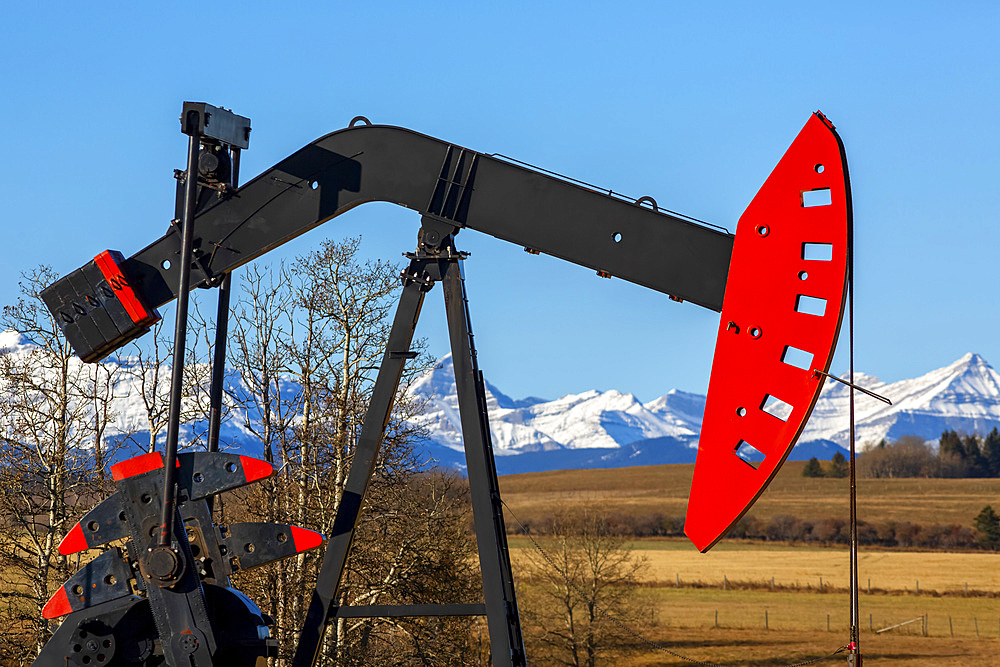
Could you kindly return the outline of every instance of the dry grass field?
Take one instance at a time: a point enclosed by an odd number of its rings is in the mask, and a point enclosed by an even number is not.
[[[725,540],[704,555],[682,538],[648,538],[631,542],[636,555],[644,559],[638,595],[650,618],[636,633],[691,659],[719,665],[786,665],[817,658],[847,643],[849,618],[847,549]],[[866,665],[1000,665],[1000,554],[980,552],[957,553],[862,549],[860,555],[862,650]],[[591,506],[610,513],[683,515],[693,465],[643,467],[621,470],[573,471],[504,476],[500,481],[504,499],[520,519],[538,520],[573,507]],[[986,503],[1000,508],[1000,480],[859,480],[859,519],[873,523],[904,521],[926,524],[954,523],[967,526]],[[806,520],[847,516],[847,480],[803,478],[802,463],[788,463],[751,512],[761,520],[786,513]],[[691,664],[637,638],[618,663],[623,666],[678,665]],[[526,536],[510,536],[515,569],[525,548],[534,548]],[[922,620],[880,633],[874,631],[917,618],[926,614],[926,638]],[[843,653],[820,664],[845,664]]]
[[[847,593],[831,594],[660,588],[641,591],[642,599],[651,611],[651,622],[643,631],[646,636],[690,658],[731,665],[777,665],[793,663],[833,652],[848,641],[849,614]],[[867,664],[909,665],[933,664],[1000,665],[1000,607],[996,599],[874,595],[862,597],[862,651]],[[625,663],[632,665],[685,664],[664,652],[648,646]],[[878,634],[882,628],[919,617],[926,613],[928,636],[924,638],[920,621]]]
[[[682,517],[685,513],[694,464],[679,464],[604,470],[576,470],[508,475],[499,478],[504,500],[521,519],[538,519],[551,515],[555,507],[591,505],[606,511],[636,515],[661,514]],[[1000,509],[1000,479],[858,479],[858,520],[877,524],[892,521],[907,521],[926,524],[957,524],[968,526],[986,503]],[[808,520],[830,517],[846,518],[848,511],[848,479],[806,478],[801,473],[805,462],[787,462],[748,515],[764,519],[785,514]]]
[[[653,539],[633,541],[632,546],[645,563],[639,576],[643,583],[656,585],[699,584],[722,587],[724,581],[742,585],[770,588],[773,582],[775,589],[828,590],[847,590],[849,579],[849,556],[846,548],[816,548],[758,543],[722,542],[706,554],[699,553],[686,539]],[[859,574],[862,590],[908,594],[949,595],[990,593],[1000,595],[1000,553],[909,552],[897,550],[868,550],[862,547],[859,552]],[[531,545],[525,537],[511,536],[509,542],[514,555]],[[993,602],[1000,611],[1000,597]],[[543,548],[546,540],[538,539]]]

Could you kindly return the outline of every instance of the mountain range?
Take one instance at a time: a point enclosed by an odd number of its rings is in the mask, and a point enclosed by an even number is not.
[[[694,462],[706,396],[674,389],[645,404],[633,395],[615,390],[600,392],[592,390],[548,401],[540,398],[513,400],[487,381],[486,388],[492,440],[500,473],[539,471],[544,470]],[[945,429],[983,434],[1000,425],[1000,375],[978,354],[969,353],[947,366],[911,379],[886,384],[873,376],[856,372],[855,384],[892,400],[891,406],[856,391],[855,405],[857,442],[860,447],[913,434],[934,443]],[[428,446],[435,457],[444,464],[460,466],[464,463],[452,363],[447,355],[410,389],[427,403],[421,422],[430,433]],[[805,460],[814,456],[824,460],[849,446],[849,387],[829,379],[823,388],[812,415],[789,459]]]
[[[628,392],[590,390],[550,400],[535,397],[513,399],[487,381],[486,387],[491,436],[500,474],[571,468],[604,468],[694,461],[706,396],[674,389],[646,403]],[[854,383],[892,400],[891,406],[856,392],[857,441],[861,449],[882,440],[914,434],[934,443],[945,429],[982,434],[1000,426],[1000,375],[978,354],[969,353],[951,364],[915,378],[886,384],[872,375],[856,374]],[[460,468],[465,464],[452,362],[448,355],[410,386],[410,391],[426,405],[418,421],[429,433],[425,444],[428,454],[442,465]],[[828,379],[812,415],[790,458],[800,461],[814,456],[826,460],[849,445],[849,387]],[[131,432],[140,442],[144,410],[134,374],[123,374],[115,387],[114,411],[119,415],[108,431],[109,437]],[[260,418],[233,402],[221,438],[254,455],[251,433]],[[0,332],[0,353],[25,353],[32,345],[15,331]],[[235,397],[244,393],[236,372],[229,372],[228,394]],[[204,431],[204,425],[196,423],[185,428],[187,433]],[[103,363],[129,365],[135,361],[125,357]],[[284,383],[282,392],[297,392],[293,382]],[[163,379],[169,376],[169,368],[160,368]]]

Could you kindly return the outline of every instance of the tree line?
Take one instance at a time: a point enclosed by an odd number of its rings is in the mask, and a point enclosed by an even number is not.
[[[871,479],[886,478],[987,478],[1000,477],[1000,431],[994,427],[985,437],[974,434],[962,435],[953,430],[946,430],[942,434],[935,448],[918,436],[904,436],[895,441],[882,440],[876,445],[860,452],[856,460],[858,477]],[[848,475],[847,463],[842,453],[836,452],[827,469],[814,457],[807,462],[802,474],[807,477],[843,477]]]
[[[874,523],[859,521],[859,543],[868,546],[937,549],[982,549],[995,550],[1000,548],[1000,517],[987,505],[967,526],[956,524],[924,524],[905,521]],[[829,546],[850,543],[848,520],[841,518],[804,519],[790,515],[778,515],[768,518],[759,518],[749,514],[739,520],[726,535],[726,539],[741,539],[766,542],[798,542]],[[660,513],[644,514],[611,513],[600,516],[601,530],[609,534],[629,536],[635,538],[662,537],[680,537],[684,535],[684,517]],[[560,521],[558,516],[543,516],[530,519],[523,519],[519,525],[507,528],[510,533],[546,536],[559,533]]]

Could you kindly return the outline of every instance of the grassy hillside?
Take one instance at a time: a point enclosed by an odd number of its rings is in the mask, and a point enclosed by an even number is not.
[[[694,464],[677,464],[618,469],[576,470],[509,475],[499,478],[503,499],[521,519],[541,519],[561,509],[590,505],[606,511],[637,515],[660,513],[670,516],[684,516]],[[906,521],[925,524],[956,524],[968,527],[986,503],[1000,509],[1000,479],[879,479],[858,481],[859,520],[877,524],[892,521]],[[779,515],[790,515],[809,520],[831,517],[848,518],[848,479],[806,478],[801,475],[805,462],[788,462],[748,514],[764,520]]]

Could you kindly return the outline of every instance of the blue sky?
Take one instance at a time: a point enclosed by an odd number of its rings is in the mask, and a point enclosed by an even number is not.
[[[857,367],[889,381],[912,377],[974,351],[1000,365],[997,248],[998,143],[994,115],[1000,104],[1000,48],[995,32],[1000,12],[996,3],[627,3],[625,7],[576,2],[516,3],[457,2],[247,3],[200,4],[194,27],[178,4],[90,3],[85,6],[20,3],[5,9],[0,35],[4,97],[1,113],[0,304],[15,299],[19,272],[43,262],[66,274],[108,247],[132,254],[163,234],[173,210],[173,169],[183,167],[185,144],[176,119],[184,99],[223,105],[252,118],[254,132],[243,162],[244,181],[358,114],[487,152],[498,152],[628,194],[654,196],[660,204],[735,230],[735,222],[811,112],[821,108],[837,125],[847,149],[854,189],[857,266]],[[648,401],[674,387],[703,393],[707,387],[718,315],[617,280],[600,280],[592,272],[467,231],[457,240],[472,256],[465,267],[482,367],[494,384],[515,397],[618,388]],[[419,222],[415,213],[381,204],[363,206],[296,240],[273,258],[302,253],[324,238],[362,233],[368,255],[393,258],[412,248]],[[431,295],[419,331],[438,355],[448,351],[440,295]],[[838,373],[848,366],[843,344],[833,364]]]

